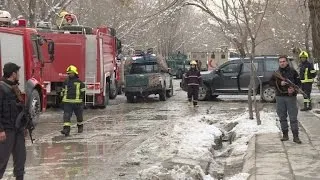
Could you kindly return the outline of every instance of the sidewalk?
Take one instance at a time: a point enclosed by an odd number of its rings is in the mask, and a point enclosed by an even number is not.
[[[297,144],[292,141],[292,133],[289,134],[290,140],[285,142],[280,141],[281,134],[262,134],[254,136],[250,141],[243,169],[243,172],[250,174],[249,180],[315,180],[320,179],[320,116],[317,117],[313,112],[299,112],[298,118],[300,121],[300,138],[303,144]]]

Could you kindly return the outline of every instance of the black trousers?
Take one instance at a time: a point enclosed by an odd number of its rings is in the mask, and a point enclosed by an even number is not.
[[[71,126],[71,119],[73,112],[76,116],[77,120],[77,124],[80,125],[82,124],[83,120],[83,104],[81,103],[64,103],[64,113],[63,118],[64,122],[64,126]]]
[[[307,103],[311,103],[311,94],[312,88],[312,84],[311,82],[309,83],[302,83],[301,88],[305,93],[307,96],[308,97],[304,97],[304,102]]]
[[[193,97],[193,101],[195,102],[199,101],[198,100],[199,86],[197,85],[188,85],[188,99],[191,103]]]
[[[8,161],[11,154],[12,154],[13,158],[13,163],[14,171],[13,169],[14,176],[18,177],[19,176],[23,176],[24,174],[26,158],[26,150],[24,132],[22,131],[17,132],[13,130],[6,130],[6,139],[4,142],[0,142],[0,179],[2,178],[7,166]]]

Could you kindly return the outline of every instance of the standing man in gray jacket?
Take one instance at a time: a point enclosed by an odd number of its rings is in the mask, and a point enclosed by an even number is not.
[[[271,85],[276,87],[276,99],[277,113],[279,117],[281,125],[281,129],[283,134],[281,141],[285,141],[289,140],[288,131],[288,127],[287,116],[289,115],[291,129],[293,136],[293,141],[296,143],[301,144],[301,140],[299,138],[299,126],[297,117],[298,113],[297,98],[297,92],[295,88],[291,84],[284,80],[285,79],[289,80],[296,85],[300,87],[301,83],[298,72],[289,66],[289,64],[287,56],[279,56],[279,68],[277,72],[273,76],[270,82]],[[279,75],[283,77],[279,78]]]

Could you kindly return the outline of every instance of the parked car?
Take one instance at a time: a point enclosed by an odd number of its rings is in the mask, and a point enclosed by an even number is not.
[[[237,58],[223,64],[213,71],[201,72],[203,80],[203,86],[199,90],[199,100],[207,100],[213,97],[217,97],[219,95],[244,95],[248,93],[248,88],[250,81],[250,74],[251,64],[249,58]],[[254,64],[257,69],[256,87],[256,92],[260,95],[260,84],[258,78],[262,81],[262,90],[261,97],[263,101],[268,102],[275,102],[275,87],[269,85],[269,80],[271,79],[272,75],[279,67],[278,62],[278,56],[266,56],[262,57],[255,57]],[[296,63],[293,59],[289,58],[289,65],[297,70],[298,67]],[[186,91],[187,89],[184,78],[183,78],[180,84],[181,88]]]
[[[170,73],[170,69],[166,67],[165,61],[160,61],[159,58],[154,55],[140,55],[132,58],[132,62],[128,66],[128,70],[125,76],[125,86],[124,91],[127,98],[127,102],[132,103],[134,102],[135,97],[146,97],[152,94],[159,94],[160,101],[166,101],[168,98],[173,96],[173,79]]]

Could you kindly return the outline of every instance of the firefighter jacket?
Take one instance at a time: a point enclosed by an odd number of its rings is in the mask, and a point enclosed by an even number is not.
[[[300,75],[301,83],[312,83],[314,78],[316,77],[316,70],[314,70],[313,65],[313,64],[306,60],[306,61],[300,63]]]
[[[288,79],[296,85],[300,87],[301,85],[301,84],[298,72],[292,68],[288,66],[284,68],[279,68],[278,72],[285,78]],[[291,86],[289,85],[282,86],[281,83],[282,80],[273,75],[269,83],[272,86],[276,87],[276,95],[279,96],[289,96],[288,92],[288,88]],[[296,96],[297,95],[297,91],[290,95],[292,96]]]
[[[20,102],[18,98],[12,89],[12,86],[17,84],[15,83],[3,78],[0,83],[0,131],[9,130],[7,129],[14,130],[22,128],[20,127],[16,127],[16,122],[18,114],[22,111],[22,102]]]
[[[82,103],[84,99],[85,95],[85,86],[83,82],[79,80],[79,78],[75,76],[74,77],[70,77],[65,80],[63,84],[64,89],[63,87],[61,94],[62,98],[62,102],[67,103]]]
[[[200,71],[199,71],[196,69],[191,68],[186,74],[185,77],[186,84],[189,86],[191,85],[195,85],[197,86],[202,85],[202,79]]]

